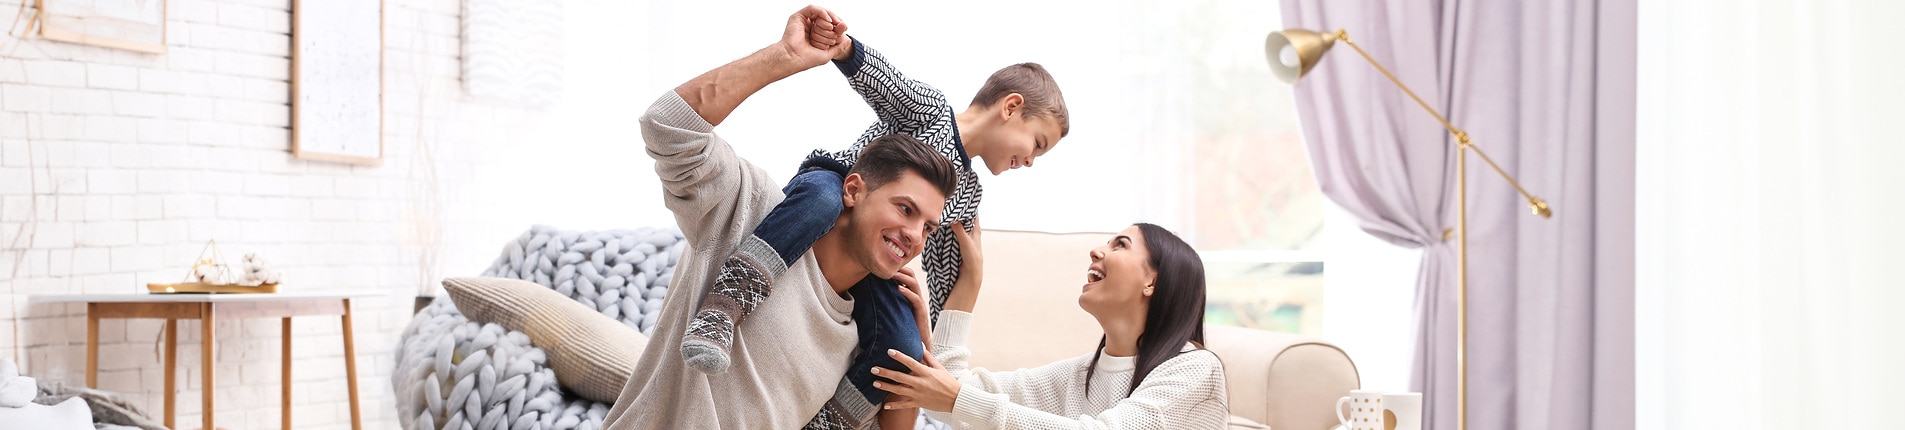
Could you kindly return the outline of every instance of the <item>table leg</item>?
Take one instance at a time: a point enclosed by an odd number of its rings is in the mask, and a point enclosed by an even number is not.
[[[214,430],[214,410],[213,403],[215,388],[213,359],[215,352],[214,344],[215,334],[215,311],[213,303],[203,303],[201,307],[201,317],[202,337],[201,341],[202,397],[203,430]]]
[[[99,319],[96,304],[88,303],[87,307],[86,364],[87,368],[86,383],[87,387],[97,389],[98,356],[99,342],[98,338],[99,328]]]
[[[350,303],[350,299],[343,299],[343,305],[342,326],[347,382],[352,423],[352,429],[357,430],[362,430],[354,356],[354,346]]]
[[[176,428],[175,423],[176,370],[177,366],[177,319],[167,319],[164,328],[165,332],[164,381],[164,392],[163,396],[164,406],[163,419],[166,428]]]
[[[292,414],[291,404],[292,392],[292,362],[292,325],[291,318],[285,316],[282,320],[282,361],[281,365],[282,383],[282,429],[291,430]]]

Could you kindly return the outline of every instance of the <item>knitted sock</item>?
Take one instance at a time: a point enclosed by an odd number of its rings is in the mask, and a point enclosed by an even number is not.
[[[730,352],[737,328],[772,292],[771,281],[785,271],[785,266],[765,243],[756,237],[750,236],[734,253],[724,261],[718,276],[701,302],[688,326],[680,348],[684,360],[688,366],[706,373],[723,373],[731,364]]]
[[[842,378],[834,394],[823,406],[822,410],[802,428],[806,430],[854,430],[874,427],[877,422],[878,405],[871,404],[847,378]]]
[[[729,354],[736,326],[771,293],[771,286],[761,272],[743,258],[732,256],[725,260],[714,286],[702,300],[694,318],[690,323],[681,346],[684,359],[689,366],[706,373],[722,373],[732,363]]]

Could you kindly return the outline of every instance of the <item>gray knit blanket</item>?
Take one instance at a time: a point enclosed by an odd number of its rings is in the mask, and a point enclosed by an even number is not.
[[[458,311],[448,296],[441,296],[417,314],[401,336],[392,378],[402,425],[407,430],[592,430],[600,428],[610,405],[572,395],[558,385],[545,351],[530,344],[527,334],[492,324],[477,324]],[[651,334],[677,261],[683,251],[681,233],[674,228],[649,228],[588,232],[567,232],[539,224],[507,245],[483,276],[522,279],[546,286],[646,334]]]

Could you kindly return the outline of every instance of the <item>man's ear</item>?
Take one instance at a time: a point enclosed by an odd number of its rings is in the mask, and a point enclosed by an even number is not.
[[[844,178],[843,183],[843,205],[848,208],[855,207],[859,202],[865,198],[866,184],[862,175],[858,173],[851,173]]]
[[[1010,93],[1000,99],[998,103],[1000,106],[999,112],[1001,121],[1005,121],[1023,114],[1024,96],[1019,93]]]

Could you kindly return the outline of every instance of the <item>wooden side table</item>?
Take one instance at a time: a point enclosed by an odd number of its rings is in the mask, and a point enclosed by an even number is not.
[[[341,315],[345,365],[352,429],[362,429],[354,355],[350,302],[351,298],[387,295],[381,291],[354,291],[251,294],[130,294],[33,296],[31,303],[87,303],[87,386],[97,388],[99,321],[103,319],[165,319],[164,390],[164,426],[175,429],[175,409],[177,342],[177,321],[181,319],[201,319],[202,333],[201,348],[203,429],[214,430],[214,395],[215,320],[254,318],[278,318],[282,320],[282,425],[285,430],[291,429],[291,317],[321,315]]]

